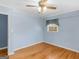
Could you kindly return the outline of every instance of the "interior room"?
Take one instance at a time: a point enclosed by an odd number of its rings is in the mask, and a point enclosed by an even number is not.
[[[8,56],[9,58],[10,59],[79,59],[79,25],[79,0],[47,0],[0,0],[0,57],[3,57]]]

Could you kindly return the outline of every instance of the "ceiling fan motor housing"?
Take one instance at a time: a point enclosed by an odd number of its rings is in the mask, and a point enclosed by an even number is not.
[[[39,6],[42,7],[46,7],[47,3],[47,0],[42,0],[40,1],[39,2]]]

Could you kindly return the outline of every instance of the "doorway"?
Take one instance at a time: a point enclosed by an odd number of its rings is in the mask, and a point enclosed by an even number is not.
[[[7,56],[8,54],[8,15],[0,14],[0,56]]]

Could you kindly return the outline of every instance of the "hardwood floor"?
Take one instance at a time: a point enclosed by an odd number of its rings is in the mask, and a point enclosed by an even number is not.
[[[4,50],[0,50],[0,57],[7,56],[8,54],[7,53],[7,49],[2,49]]]
[[[18,51],[15,51],[17,52],[13,55],[9,56],[9,59],[79,59],[79,53],[68,50],[60,47],[55,46],[45,43],[41,43],[27,48],[22,49]]]

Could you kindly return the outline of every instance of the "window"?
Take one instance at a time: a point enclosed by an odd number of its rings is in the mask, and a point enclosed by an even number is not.
[[[47,29],[48,32],[58,32],[59,30],[59,26],[56,24],[48,24]]]

